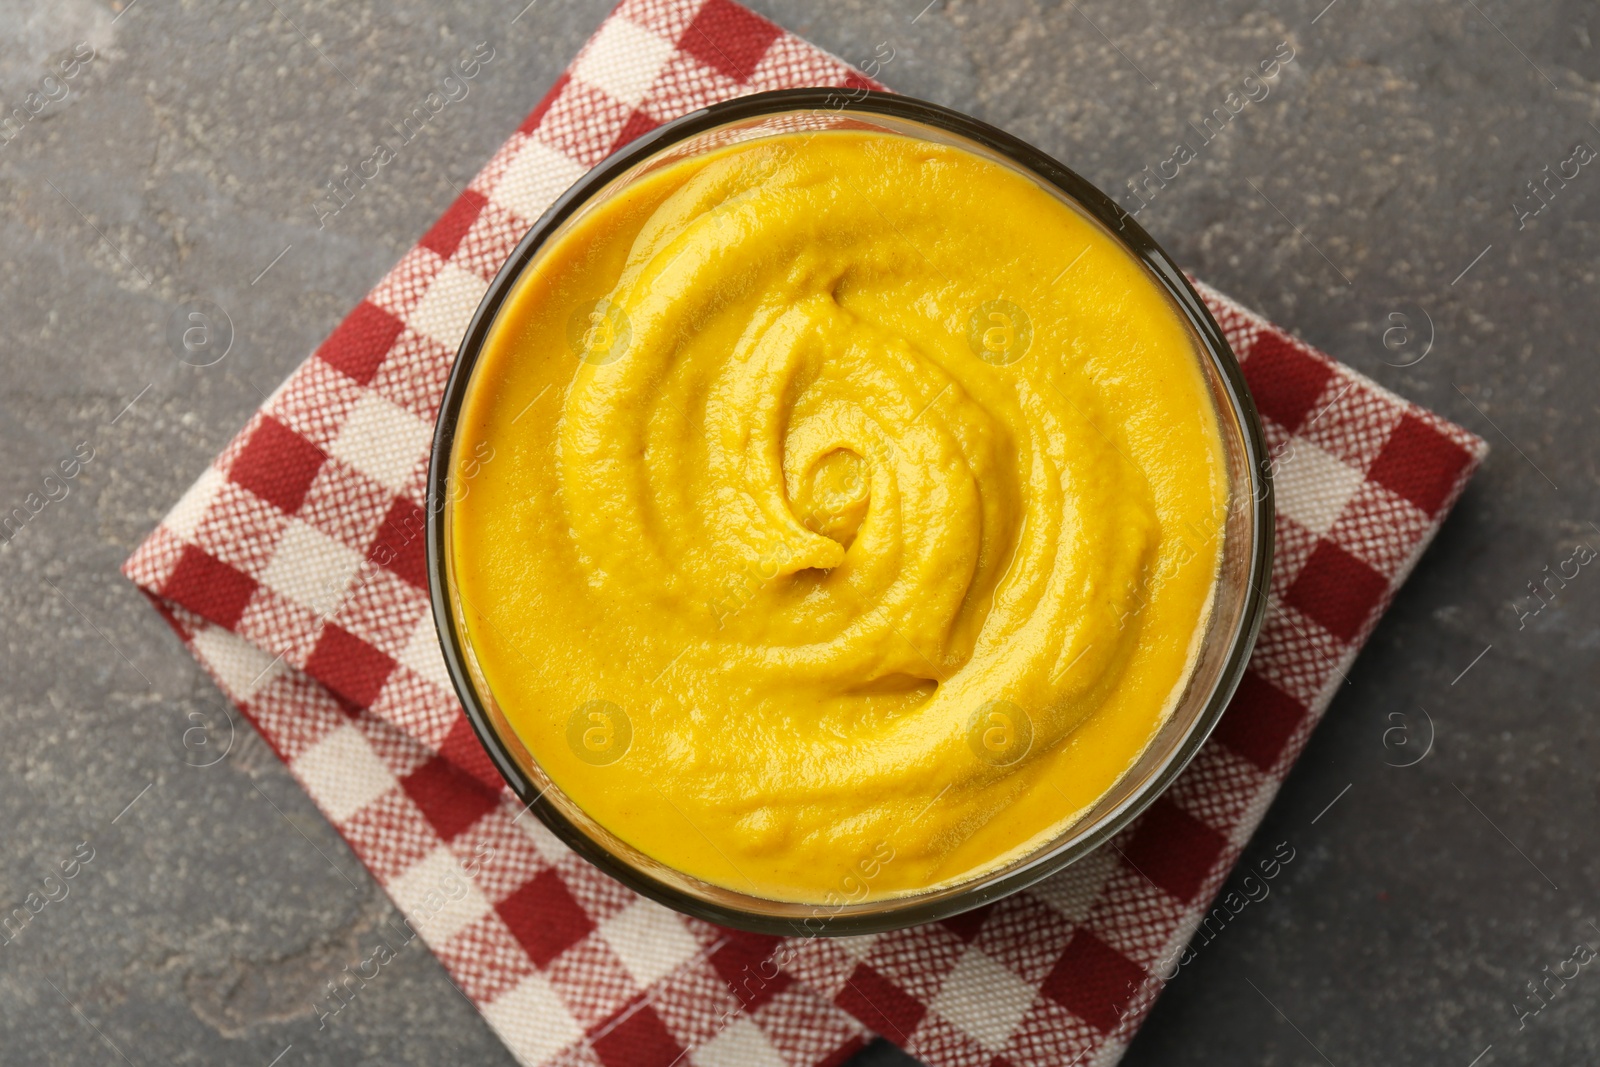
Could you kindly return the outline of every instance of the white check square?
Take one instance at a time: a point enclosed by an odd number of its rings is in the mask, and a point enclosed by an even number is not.
[[[192,541],[200,524],[205,518],[212,504],[227,479],[215,466],[207,468],[173,508],[162,522],[165,527],[185,540]]]
[[[1302,437],[1291,438],[1279,459],[1273,485],[1276,505],[1281,512],[1319,537],[1326,536],[1364,481],[1364,474]]]
[[[526,976],[512,989],[504,993],[483,1009],[483,1013],[495,1031],[521,1063],[535,1065],[547,1063],[556,1053],[582,1038],[583,1030],[545,977],[541,973],[535,972]]]
[[[586,168],[555,149],[534,138],[528,138],[524,146],[499,179],[490,198],[493,203],[530,223],[541,215],[559,195],[571,186],[586,172]]]
[[[695,1048],[690,1055],[691,1062],[697,1067],[788,1067],[783,1057],[761,1029],[746,1017],[739,1017],[709,1041]]]
[[[331,821],[340,824],[396,786],[397,780],[354,725],[347,724],[337,728],[293,761],[292,769]]]
[[[431,427],[420,418],[376,393],[367,392],[351,409],[330,451],[332,455],[354,467],[393,492],[401,492],[409,483],[412,475],[427,453],[432,434]]]
[[[641,899],[600,925],[601,934],[640,987],[648,987],[696,955],[701,948],[676,914],[652,902]]]
[[[407,318],[408,325],[417,332],[438,342],[453,352],[460,346],[471,318],[487,290],[489,284],[478,275],[447,262],[432,280],[426,292]]]
[[[1046,904],[1072,924],[1078,924],[1084,920],[1098,899],[1105,884],[1118,867],[1115,855],[1110,849],[1100,849],[1070,866],[1058,874],[1039,883],[1026,892],[1034,898]]]
[[[433,943],[442,943],[487,914],[492,906],[448,846],[440,845],[385,888],[415,927]]]
[[[1015,1028],[1032,1005],[1036,995],[1034,988],[1002,965],[975,949],[969,949],[945,980],[930,1009],[974,1039],[988,1051],[995,1052],[1003,1048]]]
[[[255,645],[220,627],[210,627],[197,631],[191,640],[196,652],[219,678],[227,695],[236,702],[247,702],[255,691],[276,675],[288,669],[282,662],[282,657],[273,657]],[[186,731],[186,746],[190,738]]]
[[[296,518],[285,528],[271,561],[262,576],[263,582],[277,592],[325,617],[335,616],[344,603],[351,583],[363,563],[362,554]]]
[[[661,70],[677,50],[673,43],[621,17],[614,17],[605,23],[580,56],[573,72],[574,79],[597,87],[613,98],[631,107],[637,107],[654,83]]]

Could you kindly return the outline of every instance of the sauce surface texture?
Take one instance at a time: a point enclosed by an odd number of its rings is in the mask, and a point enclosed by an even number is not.
[[[964,879],[1052,838],[1100,798],[1134,762],[1178,699],[1192,669],[1212,602],[1229,489],[1216,417],[1190,331],[1151,276],[1102,229],[1024,176],[966,150],[885,133],[784,134],[668,164],[595,207],[540,255],[505,304],[482,354],[457,428],[451,554],[466,631],[491,692],[523,743],[563,792],[612,832],[662,863],[715,884],[769,898],[826,903],[900,894]]]

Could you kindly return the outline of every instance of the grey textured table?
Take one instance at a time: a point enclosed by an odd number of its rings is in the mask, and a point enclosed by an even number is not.
[[[1129,1064],[1579,1064],[1600,1060],[1600,976],[1581,969],[1537,1015],[1526,984],[1560,968],[1580,940],[1599,946],[1595,691],[1600,684],[1600,572],[1586,565],[1534,615],[1528,586],[1600,541],[1595,371],[1598,162],[1534,200],[1528,186],[1600,142],[1600,10],[1577,0],[1518,5],[1506,0],[1290,0],[836,3],[760,0],[755,7],[842,56],[863,61],[886,42],[891,86],[973,112],[1039,144],[1130,205],[1129,178],[1160,163],[1282,41],[1296,52],[1263,101],[1250,104],[1152,199],[1138,218],[1191,270],[1390,387],[1477,430],[1495,450],[1351,674],[1246,857],[1289,839],[1301,857],[1171,984],[1127,1058]],[[321,1031],[309,1003],[394,908],[259,740],[244,736],[221,764],[198,769],[183,733],[222,714],[222,699],[116,566],[270,391],[439,213],[544,90],[605,12],[607,0],[476,0],[470,3],[138,0],[124,11],[87,0],[0,0],[0,104],[18,119],[0,126],[1,512],[56,495],[0,546],[0,909],[9,911],[89,848],[68,889],[0,947],[0,1060],[7,1064],[232,1063],[294,1063],[511,1063],[509,1055],[418,943]],[[497,51],[470,91],[323,229],[312,206],[322,187],[480,40]],[[194,298],[225,308],[236,333],[227,359],[203,369],[178,362],[166,337],[172,309]],[[73,479],[44,482],[75,449],[92,456]],[[881,1044],[862,1063],[906,1062]]]

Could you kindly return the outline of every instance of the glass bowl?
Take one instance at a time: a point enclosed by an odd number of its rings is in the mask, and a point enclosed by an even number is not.
[[[872,933],[939,920],[989,903],[1038,882],[1093,851],[1130,823],[1169,786],[1209,736],[1237,686],[1263,620],[1272,550],[1273,506],[1265,444],[1254,404],[1225,336],[1177,265],[1112,199],[1047,155],[995,127],[939,105],[890,94],[817,88],[777,91],[740,98],[691,113],[634,141],[599,164],[552,204],[516,248],[489,287],[467,330],[444,392],[431,454],[426,545],[432,607],[448,670],[469,719],[492,761],[528,809],[573,850],[633,890],[678,911],[731,927],[769,934],[810,936]],[[467,638],[452,572],[450,540],[456,425],[481,350],[503,304],[543,249],[594,206],[658,167],[723,146],[781,133],[831,129],[873,130],[958,146],[1023,174],[1094,222],[1141,263],[1191,330],[1216,413],[1229,479],[1229,500],[1215,600],[1194,669],[1178,702],[1128,771],[1091,808],[1048,843],[966,880],[887,899],[851,899],[850,886],[821,905],[770,900],[703,881],[658,862],[615,836],[564,795],[525,748],[491,694]]]

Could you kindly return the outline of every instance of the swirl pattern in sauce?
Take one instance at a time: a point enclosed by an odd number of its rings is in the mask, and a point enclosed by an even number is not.
[[[458,442],[488,441],[497,457],[461,485],[453,513],[454,569],[470,640],[493,694],[529,750],[572,800],[625,840],[673,868],[747,893],[802,902],[889,895],[961,879],[1048,838],[1090,806],[1138,756],[1185,685],[1211,603],[1227,489],[1214,413],[1190,335],[1160,289],[1110,236],[1024,176],[959,148],[883,134],[833,132],[772,137],[665,166],[580,218],[523,277],[489,339],[465,407]]]

